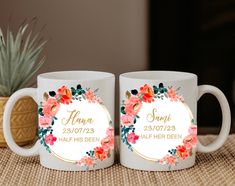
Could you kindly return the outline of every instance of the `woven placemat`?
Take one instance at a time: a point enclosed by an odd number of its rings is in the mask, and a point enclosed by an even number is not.
[[[116,185],[145,185],[149,186],[154,185],[178,185],[176,186],[185,185],[207,185],[235,185],[235,135],[230,135],[224,146],[219,151],[208,154],[197,153],[196,166],[184,170],[168,172],[153,172],[139,171],[126,168],[120,165],[118,162],[111,167],[101,170],[86,172],[70,172],[51,170],[40,166],[38,157],[33,157],[27,158],[21,157],[13,153],[9,149],[3,148],[0,149],[0,185],[31,185],[29,186],[38,185],[81,185],[87,186],[92,185],[96,186],[101,185],[109,185],[107,186]],[[203,143],[206,144],[210,143],[217,136],[209,135],[207,136],[201,136],[200,138]],[[116,152],[118,158],[118,146]]]

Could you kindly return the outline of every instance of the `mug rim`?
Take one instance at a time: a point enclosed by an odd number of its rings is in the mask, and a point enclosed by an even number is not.
[[[130,79],[137,80],[151,80],[168,81],[181,81],[186,80],[197,79],[197,75],[189,72],[178,71],[174,71],[156,70],[150,70],[148,71],[136,71],[128,72],[120,74],[120,78]]]
[[[70,71],[56,71],[48,72],[40,74],[37,76],[38,80],[64,81],[93,81],[100,80],[109,79],[114,77],[114,74],[112,73],[100,71],[81,70],[77,70],[73,71],[72,70]]]

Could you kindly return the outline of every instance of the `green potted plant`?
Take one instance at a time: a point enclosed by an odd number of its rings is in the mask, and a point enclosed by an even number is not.
[[[0,147],[6,146],[3,134],[2,126],[3,116],[4,107],[9,97],[16,91],[22,88],[26,87],[31,80],[34,75],[39,69],[45,61],[45,57],[40,59],[40,54],[46,42],[41,40],[43,39],[39,36],[39,33],[35,34],[29,30],[29,24],[23,24],[19,29],[14,38],[13,34],[8,28],[7,30],[5,36],[0,28]],[[11,117],[11,128],[13,137],[19,145],[24,145],[34,140],[36,133],[37,128],[36,126],[37,110],[37,106],[33,99],[29,97],[24,97],[17,102],[13,109]]]

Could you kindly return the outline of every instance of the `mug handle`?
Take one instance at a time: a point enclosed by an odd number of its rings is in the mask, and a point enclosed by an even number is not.
[[[221,108],[222,114],[222,124],[220,132],[218,136],[215,140],[215,141],[210,144],[206,146],[202,145],[198,140],[197,150],[200,152],[206,152],[204,153],[216,151],[218,149],[223,145],[227,138],[229,134],[231,125],[231,117],[230,108],[227,100],[225,96],[221,90],[213,86],[209,85],[200,85],[202,86],[198,86],[198,101],[202,95],[206,93],[209,93],[215,96],[219,102]]]
[[[11,95],[5,106],[3,120],[3,131],[5,139],[10,149],[17,154],[21,156],[34,156],[39,154],[39,140],[35,143],[33,147],[29,148],[30,149],[23,148],[17,145],[13,139],[11,132],[10,123],[11,113],[14,106],[17,101],[21,98],[25,96],[29,96],[32,97],[37,103],[37,89],[35,88],[26,88],[16,91],[12,96]]]

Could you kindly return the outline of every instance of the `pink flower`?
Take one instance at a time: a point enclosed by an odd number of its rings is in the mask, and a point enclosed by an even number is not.
[[[178,96],[178,100],[182,102],[184,102],[184,98],[182,96]]]
[[[128,127],[129,126],[132,124],[133,124],[134,118],[133,116],[129,115],[123,115],[122,114],[121,119],[122,124]]]
[[[167,155],[166,157],[165,155],[165,162],[166,160],[167,164],[172,165],[176,165],[176,163],[177,161],[175,156],[171,156]]]
[[[101,140],[101,142],[102,148],[107,151],[110,149],[113,149],[114,145],[114,137],[113,136],[111,137],[112,136],[108,136],[104,138]]]
[[[89,103],[90,102],[95,102],[96,101],[96,97],[93,92],[94,91],[88,90],[85,94],[85,96]]]
[[[96,96],[96,98],[95,98],[98,103],[103,104],[103,101],[100,97]]]
[[[144,86],[140,88],[140,92],[138,93],[142,94],[142,98],[144,102],[146,102],[150,103],[154,101],[153,97],[154,99],[154,92],[153,88],[149,86],[146,84]]]
[[[183,140],[184,145],[187,149],[191,149],[190,148],[195,146],[197,143],[197,136],[195,135],[190,135],[186,136]]]
[[[106,130],[106,134],[111,137],[114,137],[114,128],[113,127],[110,127]]]
[[[165,157],[161,159],[159,161],[160,164],[165,164]]]
[[[55,116],[59,110],[60,106],[56,99],[54,98],[50,98],[45,102],[43,104],[43,110],[44,116]]]
[[[55,137],[51,134],[45,136],[45,140],[46,144],[53,145],[54,145],[54,142],[58,139]]]
[[[43,128],[47,128],[50,124],[51,122],[51,118],[49,117],[40,117],[39,120],[39,126]]]
[[[86,161],[86,165],[89,166],[93,166],[94,165],[94,161],[91,157],[87,157]]]
[[[176,157],[171,155],[167,155],[165,156],[161,159],[159,161],[160,164],[163,164],[176,165],[177,161]]]
[[[175,90],[172,88],[171,88],[167,91],[167,95],[171,100],[172,101],[177,101],[178,99],[178,97]]]
[[[141,101],[139,100],[137,96],[131,96],[133,97],[129,97],[131,98],[125,101],[125,111],[127,115],[137,115],[137,114],[139,111],[142,105]]]
[[[84,156],[84,157],[77,161],[77,164],[81,166],[85,166],[86,164],[86,160],[87,156]]]
[[[176,147],[176,154],[181,158],[179,159],[183,160],[188,157],[189,153],[188,149],[184,146],[182,145],[180,145]]]
[[[127,141],[130,143],[135,144],[136,142],[139,138],[139,137],[137,134],[136,136],[134,132],[133,132],[127,135]]]
[[[197,135],[197,126],[195,125],[191,125],[188,131],[191,135]]]
[[[172,165],[176,165],[177,159],[176,161],[176,157],[172,156],[169,156],[167,159],[168,164]]]
[[[90,158],[92,157],[84,156],[82,159],[77,162],[78,165],[83,166],[85,165],[90,167],[94,165],[94,159]]]

